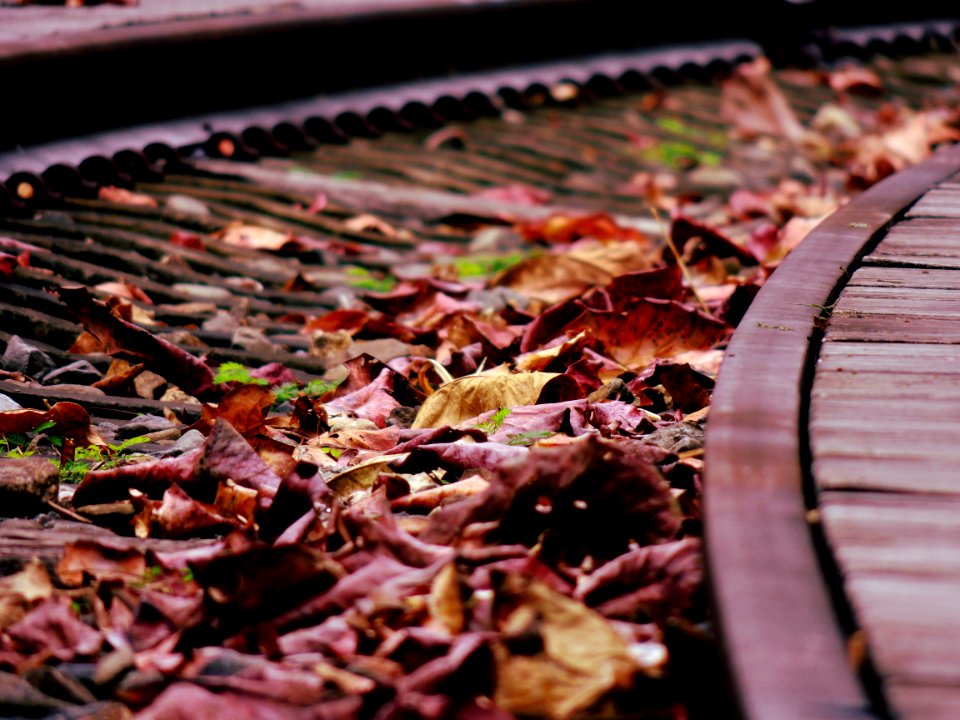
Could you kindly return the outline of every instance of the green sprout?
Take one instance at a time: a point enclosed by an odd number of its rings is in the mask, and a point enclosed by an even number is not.
[[[266,385],[270,382],[263,378],[259,378],[252,376],[249,368],[240,363],[234,362],[225,362],[220,365],[213,381],[218,384],[225,383],[238,383],[247,384]]]
[[[355,266],[350,266],[345,269],[346,281],[351,287],[376,292],[388,292],[396,286],[397,282],[394,278],[389,276],[379,277],[375,276],[368,270],[364,268]]]
[[[509,407],[500,407],[497,411],[490,419],[482,423],[476,424],[474,427],[488,434],[492,434],[498,431],[502,426],[506,418],[512,411]]]

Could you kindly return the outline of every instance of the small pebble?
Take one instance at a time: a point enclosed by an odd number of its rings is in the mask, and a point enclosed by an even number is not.
[[[269,353],[276,352],[278,348],[270,341],[262,331],[256,328],[241,326],[236,329],[233,334],[231,340],[231,346],[241,348],[250,352]]]
[[[219,287],[190,283],[173,283],[172,289],[184,295],[193,301],[217,301],[228,300],[234,296],[227,289]]]
[[[692,422],[680,422],[661,427],[649,435],[645,439],[656,444],[666,451],[674,454],[696,450],[702,447],[704,434],[700,426]]]
[[[176,213],[197,217],[205,217],[211,215],[211,211],[206,204],[199,200],[190,196],[174,194],[169,196],[165,203],[167,210]]]
[[[163,417],[154,415],[144,415],[135,418],[121,425],[117,429],[117,438],[124,439],[145,435],[159,431],[171,429],[177,426],[169,420]]]
[[[51,371],[44,376],[43,385],[75,384],[88,385],[96,382],[102,378],[103,374],[87,360],[78,360],[62,367]]]
[[[46,353],[27,343],[18,336],[14,335],[9,339],[7,346],[0,362],[0,367],[11,372],[19,372],[31,377],[38,378],[56,367],[55,363]]]
[[[168,457],[173,456],[177,456],[189,451],[199,448],[206,439],[201,432],[195,429],[191,429],[186,432],[169,448],[157,454]]]

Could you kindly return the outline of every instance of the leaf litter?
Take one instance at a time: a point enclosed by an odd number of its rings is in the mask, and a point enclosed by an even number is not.
[[[574,718],[622,713],[677,720],[688,717],[678,686],[703,680],[680,675],[680,667],[717,668],[690,655],[709,633],[700,532],[702,430],[722,349],[757,289],[813,226],[852,192],[926,156],[935,144],[958,137],[957,109],[885,106],[871,115],[849,98],[883,92],[881,79],[870,70],[796,71],[781,81],[828,89],[836,98],[809,119],[800,118],[763,59],[742,65],[724,82],[722,108],[733,141],[751,140],[753,152],[785,144],[819,173],[815,181],[779,180],[730,189],[713,209],[675,191],[676,180],[659,176],[635,177],[630,187],[670,213],[671,252],[658,238],[603,212],[557,213],[524,218],[460,216],[482,246],[473,254],[451,247],[449,261],[421,247],[421,264],[396,263],[392,273],[357,268],[345,275],[339,309],[291,316],[327,374],[310,378],[277,362],[256,367],[198,357],[137,315],[151,298],[133,286],[100,284],[101,300],[82,287],[58,290],[85,329],[74,351],[106,353],[113,361],[96,392],[187,402],[203,408],[189,427],[175,413],[129,430],[94,421],[80,403],[58,402],[47,410],[0,410],[6,463],[36,455],[64,468],[81,461],[80,483],[61,485],[61,510],[112,530],[67,541],[56,563],[32,561],[0,580],[0,674],[29,708],[79,708],[156,719],[207,716],[245,718]],[[364,250],[243,221],[174,245],[202,253],[217,244],[259,257],[343,253],[333,264]],[[412,243],[415,236],[395,213],[358,212],[342,224],[345,231]],[[553,194],[530,185],[506,184],[477,197],[541,208]],[[10,239],[4,274],[16,273],[45,251]],[[324,218],[337,209],[337,185],[294,212]],[[468,126],[428,137],[431,152],[472,143]],[[100,192],[109,203],[155,207],[154,195],[111,189]],[[687,161],[697,162],[699,137],[678,121],[659,124],[690,144]],[[25,382],[45,370],[28,358],[10,377]],[[624,144],[648,150],[647,138],[631,128]],[[309,275],[298,273],[290,288],[310,288]],[[144,430],[132,446],[116,441]]]

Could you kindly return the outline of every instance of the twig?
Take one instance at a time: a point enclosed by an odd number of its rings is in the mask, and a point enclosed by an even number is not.
[[[69,519],[88,524],[92,524],[91,520],[82,516],[55,502],[50,500],[46,500],[45,503],[52,509],[64,517]]]
[[[650,210],[659,228],[660,232],[663,236],[677,263],[688,286],[703,311],[708,315],[712,314],[694,286],[692,276],[686,264],[677,249],[663,223],[655,206],[650,206]]]

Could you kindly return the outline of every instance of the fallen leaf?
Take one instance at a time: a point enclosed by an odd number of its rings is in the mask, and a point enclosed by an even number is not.
[[[0,631],[21,620],[30,609],[40,601],[50,597],[54,590],[49,574],[41,561],[35,557],[20,571],[0,579]]]
[[[124,543],[105,538],[101,540],[78,540],[67,544],[56,569],[57,576],[64,585],[71,587],[79,587],[83,585],[87,577],[126,582],[143,579],[147,564],[143,552]]]
[[[92,298],[87,290],[81,287],[63,287],[58,290],[59,296],[79,319],[89,333],[93,334],[102,344],[105,352],[136,362],[142,362],[148,367],[161,374],[186,392],[201,399],[215,395],[214,374],[207,364],[169,342],[118,317],[109,310],[105,304]]]
[[[568,244],[580,239],[589,237],[599,240],[626,240],[643,241],[646,237],[637,230],[620,226],[608,215],[601,213],[583,216],[576,216],[557,214],[543,220],[528,221],[514,227],[527,241],[538,241],[550,244]]]
[[[236,222],[231,222],[213,236],[226,244],[238,247],[261,250],[276,251],[280,250],[296,240],[291,232],[282,232],[268,228]]]
[[[274,393],[265,386],[254,384],[239,384],[225,394],[216,407],[204,406],[204,418],[211,422],[216,418],[220,418],[227,422],[242,435],[249,438],[265,430],[265,418],[274,400]]]
[[[730,331],[729,326],[697,309],[692,309],[674,301],[650,298],[635,301],[622,311],[613,313],[589,311],[568,326],[567,332],[580,332],[586,327],[603,343],[611,358],[629,368],[640,369],[656,359],[668,359],[684,352],[711,348],[727,337]]]
[[[455,564],[451,563],[443,568],[434,579],[428,600],[428,608],[432,624],[451,635],[458,635],[464,627],[465,619],[460,576]]]
[[[334,475],[328,479],[327,484],[342,500],[371,489],[380,473],[389,471],[392,462],[404,459],[409,455],[405,453],[379,455],[370,460],[359,463],[340,473]]]
[[[760,56],[749,62],[738,64],[731,76],[722,83],[721,118],[735,126],[737,130],[748,137],[760,134],[784,137],[793,142],[799,142],[804,139],[806,132],[786,98],[773,81],[770,62],[764,57]]]
[[[699,539],[689,539],[638,548],[608,562],[579,583],[574,596],[607,616],[636,620],[653,619],[662,623],[671,617],[680,617],[689,609],[703,589],[704,571]]]
[[[158,207],[157,201],[150,196],[114,186],[104,186],[99,188],[98,193],[98,197],[102,200],[109,202],[126,205],[154,208]]]
[[[560,375],[558,373],[523,372],[514,374],[506,373],[484,374],[460,378],[441,387],[423,403],[412,426],[413,429],[455,425],[490,410],[535,404],[547,383]]]
[[[64,662],[70,662],[76,658],[92,657],[100,650],[104,639],[101,633],[81,621],[71,607],[70,597],[62,595],[50,597],[29,612],[20,620],[4,630],[7,640],[16,651],[25,654],[33,654],[39,651],[44,651]]]
[[[867,96],[875,96],[882,95],[884,90],[883,83],[877,74],[868,68],[850,65],[845,67],[832,69],[828,75],[828,82],[831,89],[838,93],[848,93]]]
[[[508,711],[524,715],[543,715],[554,720],[564,720],[590,708],[612,690],[629,686],[638,669],[625,642],[599,614],[537,582],[516,576],[508,576],[496,595],[501,614],[499,629],[503,639],[494,646],[497,663],[497,683],[494,698],[497,705]]]
[[[503,271],[490,280],[491,287],[506,287],[524,295],[551,304],[578,297],[590,288],[607,284],[613,277],[608,271],[566,254],[533,256]]]
[[[197,501],[186,494],[178,485],[174,484],[167,489],[161,501],[141,500],[142,510],[135,520],[135,530],[138,537],[157,537],[180,538],[222,534],[244,526],[243,518],[225,516],[217,506]]]
[[[45,411],[26,409],[0,412],[0,436],[12,433],[30,433],[44,423],[55,422],[55,432],[82,445],[95,444],[105,446],[104,442],[96,431],[91,427],[89,413],[80,405],[73,402],[60,401]]]

